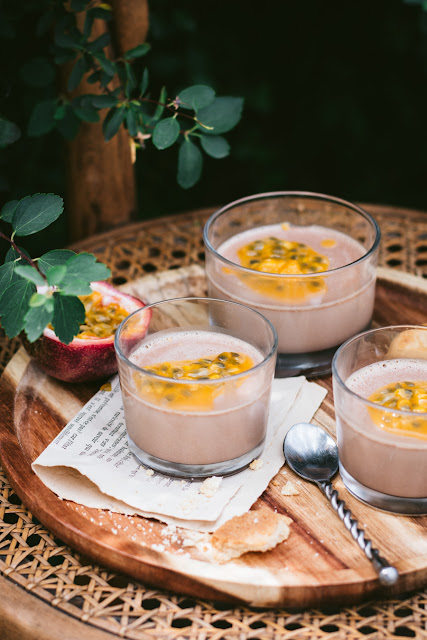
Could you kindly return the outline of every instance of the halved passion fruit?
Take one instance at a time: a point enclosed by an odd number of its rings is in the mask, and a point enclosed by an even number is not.
[[[43,371],[57,379],[68,382],[81,382],[99,379],[114,374],[117,370],[117,365],[114,347],[114,341],[115,333],[122,320],[135,310],[145,306],[144,302],[115,288],[106,282],[92,282],[91,286],[93,293],[87,296],[80,297],[85,307],[86,314],[85,324],[81,325],[79,334],[67,345],[59,341],[52,327],[46,327],[41,337],[33,343],[24,340],[25,347]],[[148,325],[150,315],[146,317]]]

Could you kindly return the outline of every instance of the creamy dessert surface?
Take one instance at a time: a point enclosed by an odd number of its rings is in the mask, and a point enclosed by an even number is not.
[[[284,224],[275,224],[257,227],[238,233],[227,240],[216,249],[218,253],[234,263],[241,264],[241,260],[239,256],[239,249],[249,243],[274,237],[280,240],[305,244],[317,253],[324,256],[328,259],[328,270],[335,269],[351,263],[360,258],[366,253],[365,248],[358,242],[343,232],[317,225],[303,226],[296,226]]]

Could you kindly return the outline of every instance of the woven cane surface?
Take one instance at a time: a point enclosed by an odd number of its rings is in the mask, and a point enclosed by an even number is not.
[[[82,622],[120,637],[138,640],[146,638],[204,640],[288,639],[349,638],[385,638],[408,637],[427,638],[427,589],[398,599],[371,602],[349,608],[334,607],[334,602],[328,609],[293,612],[285,609],[261,610],[223,605],[149,588],[91,563],[58,540],[35,519],[14,492],[0,467],[0,572],[10,580],[49,604]],[[203,262],[204,257],[202,237],[203,224],[211,211],[205,210],[188,214],[182,214],[147,222],[136,223],[82,242],[75,248],[93,252],[112,269],[112,283],[121,284],[147,273]],[[374,215],[383,230],[379,264],[427,277],[427,213],[389,207],[366,205],[366,209]],[[0,368],[1,372],[18,347],[18,340],[8,341],[0,336]]]

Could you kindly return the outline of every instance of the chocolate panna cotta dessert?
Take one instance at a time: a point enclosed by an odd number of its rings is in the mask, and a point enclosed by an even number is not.
[[[269,390],[259,389],[249,377],[235,375],[241,374],[262,361],[262,355],[247,343],[223,334],[193,331],[181,333],[170,333],[142,344],[129,359],[145,372],[134,372],[132,382],[122,384],[126,416],[126,422],[129,438],[138,448],[161,459],[185,464],[204,465],[236,458],[263,444],[268,414]],[[153,429],[140,429],[141,421],[153,425]]]
[[[205,298],[183,298],[153,304],[127,318],[115,336],[126,426],[130,448],[139,460],[149,467],[168,475],[187,477],[203,477],[233,473],[251,463],[262,451],[266,434],[271,388],[274,372],[277,344],[275,331],[265,318],[252,309],[230,302]],[[143,316],[153,313],[148,325]]]
[[[274,326],[278,335],[278,376],[299,375],[318,375],[329,373],[334,352],[348,338],[368,328],[372,317],[375,294],[376,266],[380,234],[378,226],[371,216],[350,203],[320,194],[278,192],[244,198],[225,207],[211,216],[204,229],[208,291],[210,296],[246,304],[264,315]]]
[[[410,498],[425,498],[427,494],[427,467],[425,463],[427,452],[427,360],[402,358],[378,362],[365,367],[352,374],[346,381],[346,387],[379,407],[360,405],[356,410],[337,421],[337,431],[341,463],[346,472],[365,486],[389,495]]]
[[[363,256],[365,251],[362,245],[343,233],[320,227],[293,227],[278,224],[245,231],[234,236],[217,248],[218,253],[229,261],[253,270],[253,274],[245,272],[237,274],[226,266],[209,271],[209,294],[215,297],[229,299],[250,305],[268,318],[276,328],[279,338],[279,353],[297,353],[326,350],[339,344],[350,335],[356,334],[368,326],[371,318],[375,292],[375,274],[365,283],[357,269],[350,279],[334,277],[332,282],[327,272],[354,262]],[[284,280],[279,275],[293,276]]]

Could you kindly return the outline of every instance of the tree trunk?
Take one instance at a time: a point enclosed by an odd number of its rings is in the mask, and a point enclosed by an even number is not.
[[[76,138],[67,144],[66,210],[70,240],[74,242],[99,232],[127,223],[136,215],[136,187],[131,155],[129,136],[123,128],[108,142],[103,141],[102,124],[105,113],[101,111],[101,121],[97,123],[83,122]],[[94,39],[110,28],[116,56],[145,41],[148,30],[148,4],[146,0],[112,0],[113,19],[109,26],[104,20],[95,20],[90,39]],[[99,92],[96,85],[89,84],[84,79],[72,95]],[[66,86],[69,70],[64,68],[62,76],[62,85]]]

